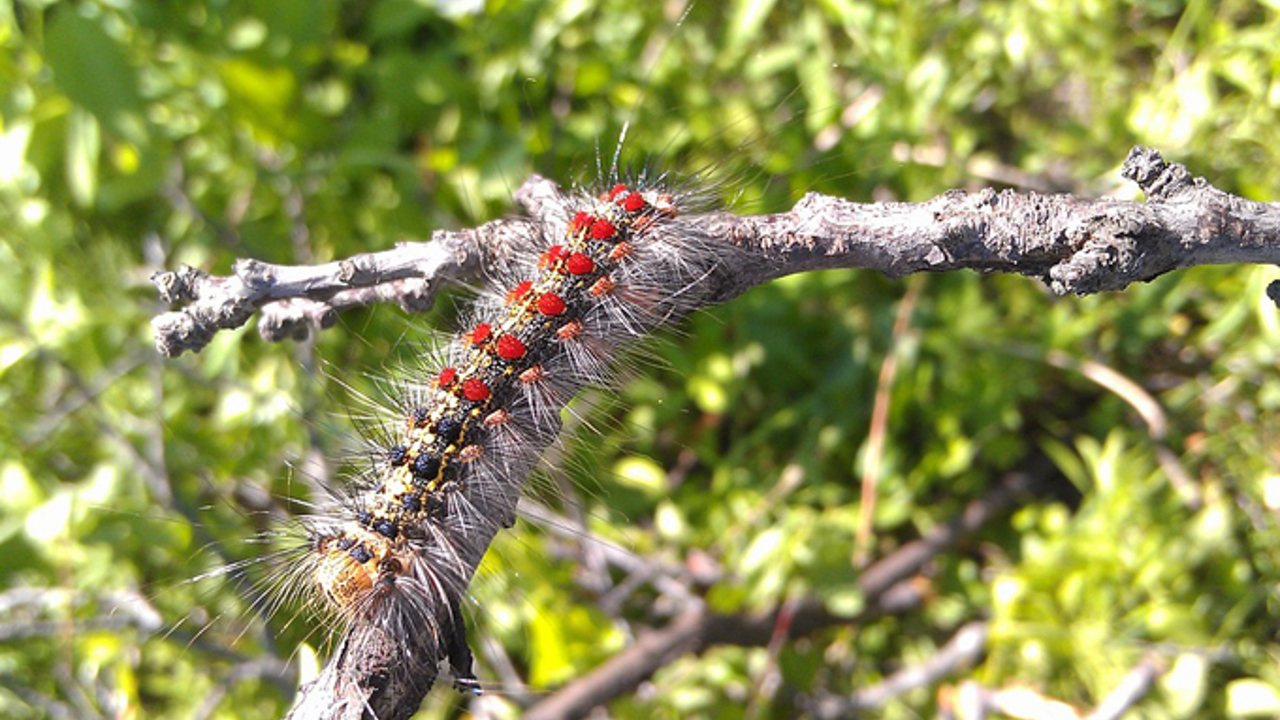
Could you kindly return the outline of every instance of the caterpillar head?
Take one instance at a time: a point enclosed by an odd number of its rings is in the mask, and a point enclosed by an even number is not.
[[[319,537],[312,543],[315,552],[310,580],[333,612],[346,620],[356,620],[371,611],[380,587],[392,586],[408,572],[410,558],[401,556],[408,552],[397,548],[395,542],[357,526],[343,529],[333,534]]]
[[[350,608],[356,607],[372,588],[374,580],[364,565],[356,561],[350,554],[335,547],[322,550],[316,560],[311,579],[334,612],[345,616]]]

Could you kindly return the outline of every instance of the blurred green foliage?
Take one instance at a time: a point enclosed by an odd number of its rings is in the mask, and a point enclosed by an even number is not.
[[[268,345],[250,331],[224,333],[202,354],[163,362],[152,350],[147,319],[161,309],[146,277],[184,263],[223,273],[237,256],[300,264],[337,258],[512,213],[510,192],[534,170],[564,182],[589,181],[629,120],[626,160],[690,173],[711,166],[725,200],[740,212],[781,211],[810,189],[857,199],[924,199],[950,188],[1017,182],[1044,189],[1131,195],[1115,176],[1131,144],[1154,145],[1227,191],[1272,201],[1280,191],[1280,7],[1240,0],[1083,0],[1073,3],[745,0],[684,4],[613,1],[281,0],[0,0],[0,397],[8,419],[0,433],[0,716],[192,718],[215,687],[228,691],[200,716],[268,719],[285,711],[293,681],[227,680],[249,659],[271,655],[313,668],[325,634],[288,609],[266,626],[247,608],[254,594],[212,570],[264,552],[256,538],[346,445],[345,411],[384,369],[410,356],[424,325],[450,330],[449,307],[424,320],[388,308],[352,313],[312,343]],[[687,322],[641,354],[619,400],[586,415],[599,434],[569,445],[545,483],[608,544],[676,567],[700,555],[726,570],[707,600],[722,611],[749,611],[813,593],[839,613],[857,610],[859,487],[881,361],[898,359],[869,557],[880,556],[948,518],[1027,459],[1047,453],[1073,488],[1075,501],[1034,503],[989,528],[969,551],[942,556],[929,569],[932,597],[920,613],[823,633],[780,650],[723,648],[666,667],[643,693],[614,702],[613,717],[793,717],[798,697],[861,688],[930,653],[966,620],[991,617],[990,655],[969,676],[989,686],[1026,685],[1085,709],[1099,702],[1147,651],[1160,651],[1173,668],[1139,710],[1147,718],[1274,716],[1280,709],[1280,585],[1279,312],[1262,294],[1274,268],[1212,268],[1179,273],[1113,296],[1056,299],[1027,279],[958,274],[894,282],[863,272],[821,273],[779,281]],[[604,614],[580,586],[584,565],[573,543],[525,523],[499,541],[474,589],[473,634],[479,645],[503,649],[534,694],[579,676],[630,642],[629,627]],[[1124,400],[1050,358],[1098,361],[1137,382],[1164,406],[1169,433],[1158,440]],[[645,586],[624,606],[624,618],[660,624],[665,599]],[[883,709],[887,719],[930,715],[937,698],[919,689]],[[911,282],[921,294],[905,334],[893,336],[894,315]],[[426,703],[423,718],[457,715],[461,701],[442,690]],[[524,690],[497,684],[489,710],[513,715]],[[775,693],[758,689],[775,664],[783,682]],[[1191,481],[1179,490],[1168,471],[1179,464]]]

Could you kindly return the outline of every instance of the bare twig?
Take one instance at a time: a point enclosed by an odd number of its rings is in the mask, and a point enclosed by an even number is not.
[[[80,720],[83,716],[69,705],[59,701],[35,690],[25,686],[17,676],[5,672],[0,674],[0,683],[7,690],[32,707],[43,711],[45,716],[57,720]]]
[[[1025,687],[1013,687],[987,692],[989,710],[1019,720],[1079,720],[1079,714],[1075,708],[1069,704]]]
[[[1120,720],[1127,712],[1148,695],[1157,680],[1167,669],[1167,664],[1158,654],[1150,653],[1143,657],[1097,707],[1087,716],[1085,720]]]
[[[888,416],[892,390],[897,374],[899,347],[910,326],[911,318],[922,287],[921,282],[911,284],[899,304],[891,333],[892,343],[881,363],[866,446],[863,473],[861,478],[860,515],[855,538],[854,559],[855,565],[861,565],[870,551],[871,536],[877,497],[876,493],[884,451],[884,445],[888,432]]]
[[[861,711],[877,708],[893,699],[913,690],[934,684],[951,674],[974,663],[985,653],[989,630],[987,622],[973,622],[962,627],[947,643],[920,665],[909,667],[895,673],[876,685],[859,690],[847,697],[829,697],[818,701],[813,709],[813,715],[819,719],[834,718],[847,718]]]
[[[240,682],[256,678],[267,679],[283,687],[287,691],[291,689],[294,682],[294,674],[285,662],[275,657],[266,657],[242,662],[221,678],[215,687],[208,692],[203,701],[192,717],[196,720],[204,720],[212,716],[228,693]]]
[[[1167,663],[1154,651],[1143,657],[1091,713],[1085,715],[1069,704],[1025,687],[1015,686],[992,690],[972,681],[963,682],[957,691],[947,695],[941,709],[944,717],[982,718],[993,712],[1011,718],[1031,720],[1118,720],[1123,717],[1148,695],[1158,679],[1167,669]]]
[[[1055,292],[1081,294],[1120,289],[1180,268],[1210,264],[1280,262],[1280,207],[1231,196],[1190,175],[1183,165],[1167,163],[1157,151],[1134,147],[1121,172],[1147,192],[1148,203],[1005,191],[949,192],[924,203],[858,203],[809,193],[788,213],[744,217],[715,212],[699,219],[710,237],[722,239],[727,250],[723,264],[697,289],[699,305],[721,303],[755,286],[785,275],[830,268],[870,268],[897,277],[917,272],[966,269],[1020,274],[1044,280]],[[316,266],[280,266],[249,260],[238,261],[232,276],[214,277],[189,267],[152,276],[166,301],[188,305],[153,319],[158,350],[168,356],[202,348],[218,330],[238,327],[261,312],[260,331],[272,341],[300,335],[307,325],[328,327],[342,308],[394,301],[410,311],[429,309],[438,290],[448,282],[478,277],[485,269],[504,265],[513,243],[528,232],[530,220],[512,218],[457,232],[436,231],[430,243],[403,243],[392,249]],[[555,183],[533,175],[515,195],[540,227],[555,228],[564,224],[565,195]]]
[[[1014,345],[1001,349],[1023,358],[1043,361],[1057,368],[1076,372],[1123,400],[1142,418],[1153,444],[1157,460],[1173,487],[1189,510],[1198,511],[1204,503],[1200,489],[1180,460],[1169,448],[1166,442],[1169,430],[1167,415],[1159,401],[1136,382],[1113,368],[1097,361],[1075,358],[1061,351],[1044,351],[1026,346]]]
[[[111,609],[93,616],[74,620],[74,626],[81,630],[107,630],[116,631],[133,628],[147,634],[154,633],[163,626],[163,619],[144,597],[132,592],[109,593],[96,596],[61,588],[30,587],[11,589],[0,594],[0,643],[40,636],[57,636],[65,631],[74,609],[90,604],[94,604]]]
[[[681,656],[700,653],[715,645],[766,646],[774,635],[781,607],[754,615],[715,614],[704,606],[680,615],[666,627],[639,637],[634,644],[585,676],[574,681],[533,707],[522,716],[523,720],[570,719],[584,717],[595,707],[633,690],[658,670]],[[855,618],[845,618],[831,614],[820,602],[806,599],[794,606],[786,638],[800,637],[831,625],[856,624],[876,615],[902,613],[918,607],[923,597],[915,583],[903,581],[868,604],[866,611]]]

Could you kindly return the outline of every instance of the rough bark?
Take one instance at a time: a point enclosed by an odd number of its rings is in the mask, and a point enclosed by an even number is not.
[[[726,252],[719,270],[698,288],[700,306],[716,305],[777,277],[820,269],[869,268],[893,276],[964,269],[1019,274],[1043,280],[1056,293],[1081,295],[1123,288],[1183,268],[1210,264],[1280,262],[1280,205],[1246,200],[1221,191],[1150,149],[1134,148],[1121,171],[1147,194],[1147,203],[1009,191],[949,192],[923,203],[859,203],[811,193],[787,213],[752,216],[712,213],[700,217],[708,234],[740,252]],[[238,260],[231,276],[217,277],[189,267],[152,276],[164,300],[186,306],[153,318],[157,349],[167,357],[202,349],[218,330],[239,327],[258,313],[260,333],[268,340],[305,337],[312,328],[330,327],[342,309],[392,301],[413,312],[430,309],[436,292],[449,283],[470,280],[505,262],[512,243],[533,223],[549,221],[562,210],[563,189],[547,179],[533,175],[515,195],[530,217],[498,220],[474,229],[436,232],[430,242],[401,242],[393,248],[316,266],[280,266],[252,260]],[[1280,288],[1272,287],[1269,294],[1280,299]]]

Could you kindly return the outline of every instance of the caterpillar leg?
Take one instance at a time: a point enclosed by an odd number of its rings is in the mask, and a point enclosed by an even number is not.
[[[455,603],[452,610],[452,620],[446,643],[447,655],[454,678],[453,685],[457,692],[465,694],[478,695],[482,694],[482,687],[473,670],[473,656],[467,640],[465,621],[459,604]]]

